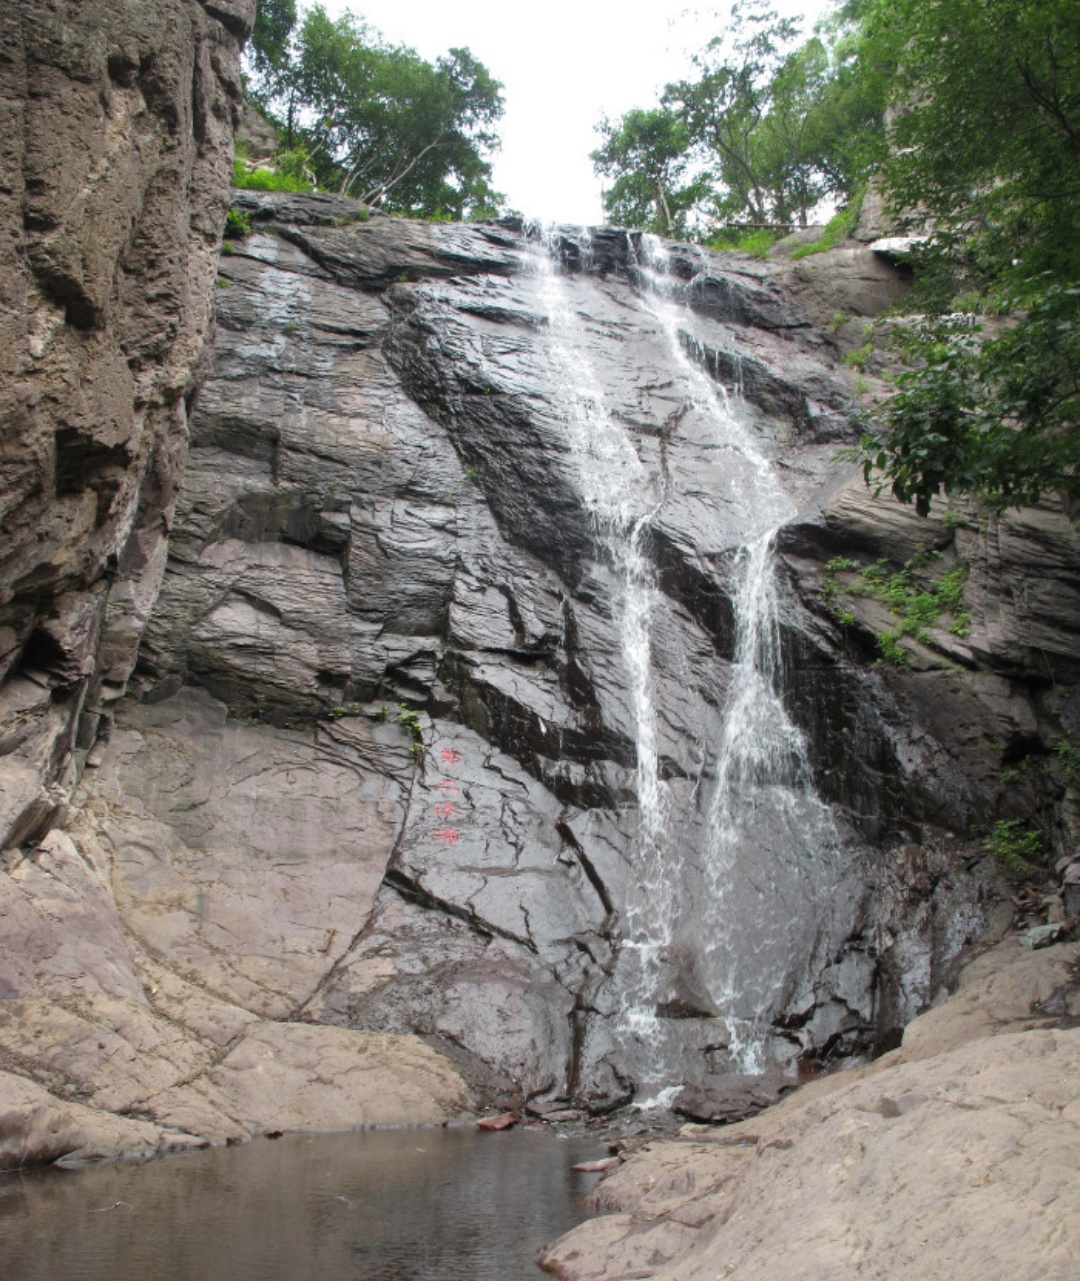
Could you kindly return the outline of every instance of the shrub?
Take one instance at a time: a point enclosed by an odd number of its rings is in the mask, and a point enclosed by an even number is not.
[[[230,207],[227,213],[224,231],[225,238],[234,239],[242,238],[250,234],[252,230],[250,219],[246,213],[234,207]]]
[[[715,250],[746,253],[758,257],[764,258],[783,233],[770,228],[759,228],[741,233],[735,226],[722,231],[705,242],[707,247]]]
[[[1030,875],[1033,871],[1033,862],[1041,856],[1043,843],[1041,834],[1038,830],[1027,827],[1019,818],[996,821],[988,839],[988,847],[1002,873],[1010,878],[1019,878]]]
[[[288,192],[297,193],[313,191],[313,184],[302,177],[281,168],[260,167],[252,169],[240,158],[234,161],[233,185],[240,189],[270,192]]]
[[[826,225],[822,237],[812,244],[799,246],[793,250],[790,256],[794,260],[829,251],[851,235],[858,223],[864,193],[860,192],[846,207],[836,213]]]
[[[970,628],[970,615],[962,609],[966,569],[959,565],[923,586],[913,583],[912,574],[940,557],[940,552],[926,547],[919,549],[898,571],[893,572],[885,559],[863,566],[849,557],[837,556],[825,563],[822,595],[836,618],[855,620],[839,601],[841,594],[850,598],[871,597],[882,602],[899,620],[893,629],[876,637],[881,660],[895,666],[906,666],[906,654],[901,641],[904,636],[911,635],[923,643],[931,640],[927,629],[937,626],[942,613],[952,617],[947,630],[957,637],[967,636]],[[852,581],[837,583],[837,574],[855,575]]]

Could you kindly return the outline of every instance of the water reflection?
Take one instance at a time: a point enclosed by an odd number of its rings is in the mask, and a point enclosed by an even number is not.
[[[0,1176],[0,1256],[6,1281],[149,1281],[295,1281],[352,1278],[368,1281],[538,1281],[543,1275],[533,1261],[538,1248],[584,1218],[582,1199],[597,1177],[569,1170],[572,1163],[600,1156],[599,1144],[586,1138],[561,1139],[544,1130],[491,1134],[466,1129],[298,1136],[184,1155],[145,1164],[127,1163],[70,1171],[24,1172]]]

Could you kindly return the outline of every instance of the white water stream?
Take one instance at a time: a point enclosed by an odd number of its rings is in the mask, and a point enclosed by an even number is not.
[[[768,1024],[792,993],[785,990],[793,957],[812,955],[820,917],[818,907],[831,890],[838,839],[830,813],[813,788],[803,736],[786,711],[781,695],[780,604],[773,544],[777,528],[795,512],[735,393],[719,388],[689,353],[696,349],[684,300],[689,286],[673,276],[661,241],[645,236],[637,265],[642,305],[655,318],[661,351],[682,408],[705,431],[712,454],[722,457],[721,493],[706,496],[736,515],[742,545],[717,547],[716,555],[730,564],[733,581],[734,636],[730,677],[716,740],[702,744],[703,784],[694,795],[703,812],[704,848],[694,852],[705,902],[685,902],[695,872],[682,864],[673,823],[671,790],[661,777],[652,655],[654,622],[662,605],[645,540],[664,503],[663,474],[643,464],[633,437],[606,407],[602,383],[588,357],[587,316],[574,307],[574,289],[549,242],[535,253],[540,299],[548,321],[550,358],[561,387],[567,439],[579,489],[615,581],[616,617],[634,720],[639,823],[633,855],[637,884],[623,910],[623,1033],[651,1052],[656,1071],[644,1070],[639,1085],[657,1094],[670,1084],[679,1059],[663,1049],[678,1033],[657,1009],[671,999],[672,958],[679,952],[722,1024],[728,1060],[737,1070],[758,1071],[768,1065]]]
[[[783,1002],[792,957],[812,955],[820,912],[835,884],[840,840],[831,812],[815,792],[804,736],[791,719],[782,699],[781,604],[774,547],[777,529],[796,512],[747,423],[739,397],[717,386],[687,352],[696,342],[687,329],[689,284],[674,278],[663,242],[645,235],[638,265],[644,301],[663,329],[671,359],[698,412],[706,414],[717,440],[733,456],[732,483],[742,519],[745,540],[734,556],[734,655],[720,738],[714,746],[715,776],[708,805],[704,960],[700,972],[712,1000],[726,1018],[728,1054],[738,1071],[762,1071],[767,1065],[768,1024]]]
[[[652,1043],[660,1032],[655,1014],[657,971],[670,942],[677,886],[670,873],[664,844],[670,797],[660,771],[652,662],[652,626],[658,598],[654,569],[643,549],[643,540],[663,498],[660,478],[643,465],[630,434],[608,411],[601,382],[587,355],[583,317],[574,308],[572,294],[548,237],[535,256],[542,305],[547,316],[551,360],[560,381],[568,445],[574,462],[578,487],[615,580],[616,621],[633,715],[636,756],[635,782],[640,816],[633,855],[636,875],[634,890],[625,905],[623,946],[634,971],[626,985],[623,1017],[632,1035]]]

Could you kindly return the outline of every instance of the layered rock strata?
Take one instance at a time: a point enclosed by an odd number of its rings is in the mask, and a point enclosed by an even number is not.
[[[952,960],[994,917],[995,870],[966,829],[998,812],[1050,814],[1063,844],[1072,830],[1071,777],[1056,746],[1068,735],[1078,593],[1074,529],[1060,510],[918,519],[857,489],[834,453],[853,436],[854,399],[835,344],[775,280],[785,267],[647,243],[614,229],[556,234],[545,248],[520,225],[459,227],[400,223],[334,198],[237,195],[256,230],[220,260],[216,365],[191,421],[191,449],[160,597],[145,633],[135,688],[94,750],[66,827],[12,856],[2,885],[11,921],[0,1039],[23,1157],[45,1130],[68,1137],[39,1152],[125,1144],[109,1114],[121,1114],[151,1146],[306,1125],[445,1119],[481,1102],[602,1111],[667,1084],[701,1084],[746,1062],[735,1033],[747,1026],[765,1060],[789,1071],[888,1046],[941,984]],[[748,528],[761,526],[740,489],[765,472],[778,523],[775,626],[784,668],[777,707],[799,760],[793,804],[826,838],[810,842],[783,808],[755,832],[726,881],[712,859],[722,744],[737,683]],[[877,596],[855,589],[882,556],[915,576],[965,568],[966,636],[936,618],[905,639],[905,667],[882,668],[876,638],[895,624]],[[648,520],[629,569],[605,494],[629,474]],[[599,423],[609,452],[599,486],[585,474],[579,426]],[[645,603],[647,646],[634,651],[627,638],[632,588]],[[1030,556],[1062,569],[1046,587],[1018,568]],[[723,966],[748,979],[748,994],[725,992]],[[104,1129],[74,1141],[90,1107]],[[740,436],[717,435],[726,405]],[[60,940],[53,921],[86,917]]]
[[[241,101],[238,54],[253,22],[254,0],[147,0],[72,5],[25,0],[4,6],[0,30],[0,442],[0,720],[4,734],[0,799],[0,849],[16,848],[41,836],[62,812],[103,713],[123,694],[160,579],[187,442],[189,414],[213,320],[212,295]]]

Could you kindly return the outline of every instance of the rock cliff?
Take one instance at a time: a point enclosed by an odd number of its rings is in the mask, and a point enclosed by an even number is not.
[[[959,951],[999,918],[996,869],[967,829],[992,817],[1039,813],[1063,850],[1075,831],[1070,744],[1080,593],[1074,526],[1058,508],[996,515],[964,506],[926,521],[864,492],[835,453],[855,436],[856,396],[805,269],[663,245],[610,228],[542,236],[517,224],[463,227],[401,223],[333,198],[237,194],[255,229],[216,264],[218,338],[210,380],[197,400],[171,400],[173,422],[190,422],[190,448],[157,603],[145,622],[163,547],[146,542],[138,574],[115,571],[131,603],[129,639],[143,638],[131,692],[99,723],[105,666],[88,665],[75,692],[86,770],[62,826],[46,832],[61,796],[17,824],[5,876],[0,1058],[12,1161],[76,1151],[195,1142],[293,1126],[441,1119],[490,1101],[552,1115],[607,1110],[685,1084],[722,1091],[731,1071],[803,1070],[889,1046],[940,986]],[[839,267],[829,289],[869,310],[899,285],[869,250],[852,249],[849,285]],[[83,756],[48,755],[69,774],[41,772],[41,720],[30,703],[14,762],[33,762],[36,797],[73,782]],[[68,693],[34,668],[39,613],[24,617],[18,672],[47,705],[67,708]],[[938,602],[905,631],[895,609],[912,594]],[[891,635],[902,665],[881,664],[881,637]],[[98,597],[58,572],[79,603]]]
[[[188,417],[213,319],[212,291],[230,178],[233,136],[242,106],[238,54],[253,22],[254,0],[157,0],[67,5],[43,0],[5,5],[0,21],[0,418],[5,427],[0,453],[0,671],[4,769],[0,784],[0,849],[15,848],[37,840],[63,811],[103,712],[123,694],[162,571],[187,441]]]

